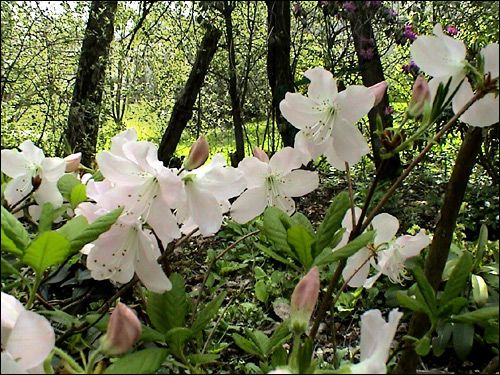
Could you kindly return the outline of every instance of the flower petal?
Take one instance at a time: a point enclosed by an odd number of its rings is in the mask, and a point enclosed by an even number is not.
[[[4,194],[5,198],[10,205],[14,204],[18,202],[29,194],[32,189],[31,175],[22,175],[15,178],[7,183]]]
[[[23,305],[13,296],[3,292],[1,292],[1,345],[3,349],[5,347],[11,332],[14,327],[17,320],[19,316],[25,309]]]
[[[484,60],[484,74],[490,73],[492,79],[499,77],[499,43],[492,43],[481,49],[480,53]]]
[[[315,159],[323,153],[327,143],[329,142],[331,143],[329,138],[327,141],[320,144],[317,144],[308,139],[302,130],[296,134],[294,142],[294,148],[302,153],[302,165],[306,165],[313,159]]]
[[[361,287],[367,280],[370,268],[370,264],[367,260],[371,257],[371,253],[369,249],[365,247],[361,249],[356,253],[347,259],[346,265],[342,273],[344,280],[349,280],[348,285],[352,287]]]
[[[351,85],[339,93],[335,101],[335,111],[334,118],[336,123],[343,120],[349,125],[353,125],[370,111],[374,104],[375,96],[367,87],[358,85]]]
[[[238,169],[242,171],[244,175],[247,184],[247,188],[252,189],[250,188],[261,187],[265,185],[265,179],[269,172],[269,167],[267,163],[261,161],[255,157],[246,157],[238,164]]]
[[[40,165],[45,157],[45,156],[42,150],[36,146],[35,146],[33,142],[29,141],[24,141],[19,147],[21,150],[25,158],[28,162],[30,162],[35,165]]]
[[[335,153],[335,155],[332,155],[326,154],[329,161],[335,161],[335,156],[336,155],[339,159],[343,161],[348,161],[350,168],[360,161],[362,157],[370,151],[367,143],[363,136],[356,126],[348,124],[347,122],[338,122],[332,135],[333,141],[333,149]],[[345,165],[343,169],[345,170]]]
[[[308,171],[299,169],[292,171],[284,177],[284,182],[280,185],[279,189],[281,190],[282,194],[288,197],[299,197],[307,194],[311,192],[317,188],[319,184],[319,178],[317,172]]]
[[[421,250],[428,246],[430,243],[430,237],[426,234],[424,230],[420,230],[417,234],[413,236],[407,235],[402,236],[397,239],[395,243],[401,247],[400,252],[405,258],[408,258],[416,256],[420,254]]]
[[[325,69],[320,67],[318,67],[311,69],[307,70],[304,74],[310,81],[308,88],[308,97],[319,100],[328,102],[328,104],[332,104],[334,99],[337,94],[337,88],[336,81],[333,77],[332,73]]]
[[[135,164],[129,160],[115,155],[109,152],[105,151],[98,154],[96,158],[100,170],[103,176],[112,182],[121,185],[134,185],[142,183],[144,176],[143,171]]]
[[[130,128],[122,132],[111,138],[111,145],[110,152],[117,156],[124,157],[123,149],[123,145],[129,142],[136,141],[137,139],[137,133],[134,128]]]
[[[346,212],[342,221],[342,227],[346,229],[346,231],[350,233],[353,229],[352,220],[352,212],[350,208],[346,211]],[[361,214],[362,210],[360,207],[355,206],[354,209],[354,213],[356,224]]]
[[[302,164],[302,159],[303,157],[299,151],[291,147],[285,147],[277,152],[271,157],[269,165],[274,172],[284,176],[291,172],[294,168],[295,169],[299,168]]]
[[[156,242],[152,236],[148,236],[145,232],[139,230],[138,234],[139,244],[135,260],[135,268],[137,275],[146,288],[155,293],[164,293],[164,292],[172,289],[172,285],[170,281],[163,271],[161,265],[156,261],[161,254]]]
[[[463,115],[459,117],[460,121],[476,127],[484,127],[492,125],[499,122],[499,96],[495,97],[495,93],[490,93],[472,104]],[[466,78],[458,91],[452,101],[453,111],[456,113],[472,98],[474,94],[471,86],[467,78]]]
[[[12,178],[16,178],[24,175],[28,173],[30,168],[30,163],[26,159],[23,154],[16,150],[12,150],[1,150],[1,171],[8,176]]]
[[[24,368],[18,364],[10,354],[6,352],[2,352],[1,355],[1,374],[28,374],[28,373],[25,368]]]
[[[230,215],[237,223],[243,224],[251,220],[261,214],[267,206],[267,197],[265,187],[255,187],[247,190],[238,198],[236,200],[231,206]]]
[[[153,200],[153,202],[146,221],[153,229],[164,245],[165,246],[173,240],[180,237],[181,235],[178,224],[168,205],[159,197]]]
[[[42,363],[52,350],[55,344],[55,336],[54,331],[47,319],[31,311],[24,311],[19,316],[9,338],[5,349],[17,362],[19,366],[26,370],[34,367]]]
[[[186,192],[188,195],[188,199],[189,211],[194,222],[199,226],[200,233],[204,236],[208,236],[217,232],[221,227],[223,218],[222,211],[218,202],[212,194],[199,188],[193,183],[188,183],[186,186]]]
[[[49,202],[55,207],[60,207],[63,202],[63,198],[57,186],[57,180],[55,181],[43,180],[42,178],[42,182],[38,188],[33,195],[36,201],[39,205],[43,205],[44,203]]]
[[[42,174],[42,178],[50,181],[57,182],[60,177],[64,175],[66,166],[64,159],[53,157],[55,158],[46,158],[41,162]]]
[[[293,199],[289,197],[283,196],[276,196],[278,197],[274,197],[274,201],[272,202],[272,206],[280,209],[285,212],[289,215],[293,214],[295,210],[295,203]]]
[[[285,119],[298,129],[303,129],[306,127],[310,127],[319,122],[324,116],[324,112],[318,108],[318,104],[313,100],[298,93],[286,93],[285,98],[280,103],[280,109],[281,113]]]
[[[372,225],[376,232],[374,243],[375,246],[378,246],[383,243],[388,242],[393,239],[397,232],[399,228],[399,222],[397,218],[387,213],[382,213],[375,216],[372,221]]]

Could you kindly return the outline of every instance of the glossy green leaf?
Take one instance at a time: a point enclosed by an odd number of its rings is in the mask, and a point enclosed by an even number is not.
[[[452,333],[453,328],[451,324],[447,322],[437,327],[436,332],[437,336],[432,339],[432,348],[433,354],[437,357],[441,356],[445,351],[450,340]]]
[[[148,348],[133,353],[127,354],[111,364],[104,372],[104,374],[151,374],[156,372],[160,368],[168,353],[167,349],[155,348]]]
[[[431,340],[429,336],[425,335],[416,343],[415,348],[416,353],[420,356],[425,356],[430,352],[431,346]]]
[[[1,248],[2,250],[13,254],[19,257],[22,257],[23,253],[23,251],[17,247],[16,243],[10,238],[6,235],[3,226],[1,229]]]
[[[406,291],[397,291],[396,294],[396,298],[400,305],[401,306],[413,311],[420,312],[426,312],[425,308],[415,298],[410,297]]]
[[[480,230],[478,239],[477,244],[477,248],[476,253],[474,257],[474,263],[473,268],[474,270],[479,266],[481,265],[484,255],[486,249],[486,245],[488,240],[488,229],[486,225],[482,223]]]
[[[195,320],[191,328],[194,333],[202,331],[210,321],[211,321],[218,311],[223,302],[227,292],[224,291],[211,301],[207,304],[206,304],[202,310],[198,312]]]
[[[268,299],[269,295],[266,284],[264,280],[260,280],[255,283],[255,295],[258,300],[265,303]]]
[[[418,288],[421,293],[423,297],[425,302],[434,318],[437,314],[436,298],[435,292],[424,273],[424,272],[420,266],[414,265],[411,270],[417,282]]]
[[[472,348],[474,336],[474,327],[472,324],[462,323],[455,323],[453,327],[453,346],[459,358],[463,361],[466,359]]]
[[[314,227],[306,216],[300,212],[296,211],[291,217],[292,221],[297,225],[301,226],[308,231],[310,235],[314,237],[315,235]]]
[[[472,258],[469,252],[464,251],[462,255],[457,263],[454,268],[445,286],[444,292],[442,294],[440,298],[440,304],[443,305],[447,303],[454,298],[457,297],[465,290],[468,279],[472,269]]]
[[[34,240],[31,243],[24,253],[23,262],[31,267],[40,275],[49,267],[63,262],[69,254],[70,246],[70,242],[60,234],[54,231],[48,231],[41,234]]]
[[[72,174],[65,174],[58,180],[57,185],[59,190],[64,198],[69,202],[70,200],[71,193],[74,187],[82,183],[81,182],[77,177],[76,177]]]
[[[359,236],[347,244],[343,247],[337,250],[333,251],[326,247],[314,260],[313,265],[319,266],[322,265],[332,263],[336,261],[350,257],[354,254],[359,250],[364,247],[369,243],[373,241],[375,235],[375,231],[368,231]]]
[[[86,187],[85,185],[80,183],[80,184],[74,186],[71,191],[70,196],[70,201],[69,199],[70,204],[73,209],[83,202],[86,201],[87,197],[86,191]]]
[[[474,301],[477,305],[481,306],[487,303],[488,299],[488,289],[487,285],[482,277],[478,275],[473,274],[471,277],[473,296]]]
[[[350,206],[349,196],[347,192],[340,192],[333,200],[325,214],[323,221],[317,231],[316,242],[317,252],[320,253],[327,247],[332,247],[332,240],[336,232],[341,228],[341,224],[347,210]]]
[[[23,251],[27,248],[31,240],[28,233],[24,227],[6,208],[2,206],[1,209],[1,215],[2,239],[4,235],[5,235],[13,241],[17,248]]]
[[[190,363],[194,365],[202,365],[211,363],[215,362],[219,359],[220,355],[219,354],[207,353],[202,354],[200,353],[194,353],[196,354],[191,354],[187,357]]]
[[[286,253],[289,257],[295,258],[295,255],[289,245],[287,239],[287,231],[293,224],[290,218],[284,212],[277,208],[273,207],[268,207],[265,211],[263,217],[263,227],[262,231],[272,244],[281,252]]]
[[[262,352],[261,354],[260,348],[257,346],[251,341],[247,339],[236,333],[235,332],[232,336],[234,341],[238,347],[239,347],[243,350],[248,353],[259,357],[263,359],[264,355]]]
[[[66,222],[63,226],[56,230],[59,233],[64,236],[67,240],[72,241],[82,233],[84,229],[86,229],[89,225],[87,220],[83,215],[79,215],[74,217],[70,220]]]
[[[485,323],[489,319],[493,319],[498,318],[499,314],[499,306],[494,306],[484,307],[477,310],[465,313],[458,315],[453,315],[452,318],[453,321],[467,323]]]
[[[306,268],[310,268],[313,260],[312,255],[312,246],[314,242],[314,238],[306,229],[301,226],[293,226],[287,230],[287,240],[292,249],[296,255],[296,259]]]
[[[148,294],[146,310],[153,326],[160,332],[165,334],[174,327],[184,327],[188,308],[188,303],[186,294],[184,281],[181,275],[177,273],[173,273],[169,277],[172,284],[172,289],[161,294],[150,292]]]

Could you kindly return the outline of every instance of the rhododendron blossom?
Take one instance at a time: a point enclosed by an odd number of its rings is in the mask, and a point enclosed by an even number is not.
[[[230,215],[237,223],[245,223],[261,214],[269,206],[277,207],[289,214],[295,212],[295,203],[291,197],[300,197],[318,188],[319,180],[317,173],[298,169],[302,164],[303,156],[301,152],[290,147],[285,147],[272,156],[268,163],[255,157],[247,157],[240,162],[238,169],[243,171],[247,184],[247,190],[232,204]]]
[[[366,312],[362,315],[361,320],[360,360],[358,364],[350,366],[351,373],[364,374],[384,374],[387,372],[386,363],[389,357],[389,351],[397,329],[398,324],[403,314],[394,308],[389,314],[389,319],[387,323],[378,309],[374,309]]]
[[[280,109],[282,114],[292,125],[300,130],[295,139],[295,146],[307,155],[310,159],[324,154],[332,166],[339,169],[345,169],[345,161],[354,166],[369,150],[367,143],[355,124],[360,119],[367,114],[374,104],[375,100],[374,93],[366,87],[353,85],[348,87],[343,91],[338,92],[336,80],[329,71],[322,68],[308,69],[304,74],[310,81],[307,97],[297,93],[286,93],[285,99],[280,103]],[[309,161],[304,158],[303,162]]]
[[[44,373],[43,368],[43,362],[55,346],[55,336],[54,331],[47,319],[36,313],[25,310],[24,306],[14,297],[2,291],[1,296],[1,344],[2,348],[1,359],[1,374],[8,374]]]
[[[57,187],[57,182],[64,173],[66,164],[64,160],[60,158],[47,158],[42,150],[37,147],[30,141],[24,141],[19,147],[22,151],[12,150],[1,150],[1,171],[13,179],[7,183],[5,190],[5,198],[10,205],[15,204],[25,197],[35,188],[33,195],[34,199],[39,205],[48,202],[57,207],[61,206],[63,202],[63,198]]]

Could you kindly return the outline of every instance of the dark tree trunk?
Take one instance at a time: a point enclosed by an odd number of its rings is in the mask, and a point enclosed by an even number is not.
[[[188,122],[192,118],[194,104],[203,84],[206,75],[211,61],[216,51],[221,32],[212,25],[207,24],[205,33],[197,52],[195,60],[188,79],[182,91],[175,102],[167,128],[162,138],[158,152],[159,159],[167,166],[174,153],[181,137],[181,135]]]
[[[365,7],[360,5],[357,10],[352,16],[350,21],[351,29],[363,84],[368,87],[385,80],[383,69],[372,26],[373,11]],[[376,168],[378,168],[381,162],[380,152],[382,145],[380,140],[376,133],[377,127],[377,116],[381,117],[384,128],[392,126],[392,116],[384,113],[385,108],[389,106],[389,100],[386,92],[381,102],[368,113],[371,143],[373,150],[373,155]],[[399,154],[386,161],[384,167],[380,172],[380,179],[392,179],[399,175],[401,164]]]
[[[273,118],[275,118],[283,141],[284,146],[293,146],[295,137],[298,130],[285,120],[279,109],[279,103],[284,99],[286,92],[294,92],[294,82],[290,62],[290,46],[291,42],[290,35],[290,1],[266,1],[268,12],[267,25],[268,23],[268,41],[267,70],[268,78],[272,94],[272,102]]]
[[[457,156],[453,170],[447,188],[440,212],[440,216],[425,264],[425,274],[434,289],[438,290],[442,280],[442,275],[447,259],[460,208],[462,203],[469,179],[481,148],[482,138],[482,128],[470,128],[467,133]],[[407,343],[396,369],[395,373],[415,373],[418,362],[418,356],[414,350],[413,345]],[[428,330],[429,322],[426,314],[414,313],[411,320],[408,335],[419,338]]]
[[[231,100],[232,115],[234,124],[234,131],[236,148],[236,152],[231,158],[231,163],[235,168],[238,164],[245,157],[244,144],[243,124],[242,115],[242,105],[238,87],[238,83],[236,67],[236,57],[234,45],[232,15],[233,7],[229,1],[225,1],[223,11],[225,21],[226,43],[228,52],[229,70],[229,92]]]
[[[90,166],[95,155],[99,125],[99,114],[101,105],[104,82],[105,72],[108,61],[110,45],[113,38],[114,28],[114,19],[117,7],[117,1],[92,1],[82,47],[73,95],[68,117],[67,127],[65,132],[66,140],[73,151],[82,153],[82,164]]]

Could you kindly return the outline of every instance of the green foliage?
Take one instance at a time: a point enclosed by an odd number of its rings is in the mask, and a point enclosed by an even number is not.
[[[23,262],[32,267],[39,276],[49,267],[60,263],[65,260],[69,254],[70,248],[70,242],[60,234],[54,231],[48,231],[40,234],[37,238],[33,240],[24,253]]]
[[[126,355],[118,359],[109,366],[104,372],[106,374],[148,374],[153,373],[158,370],[163,362],[167,358],[168,351],[160,348],[148,348],[132,353]]]

